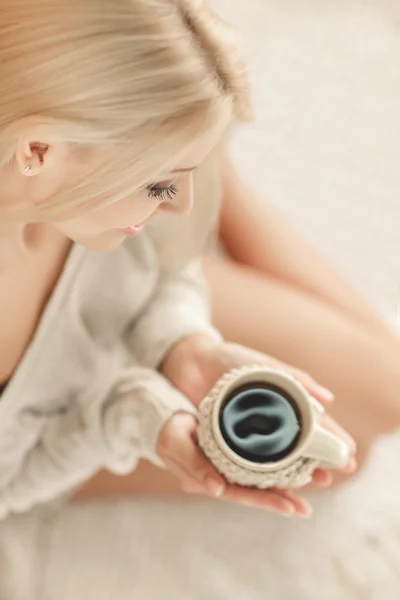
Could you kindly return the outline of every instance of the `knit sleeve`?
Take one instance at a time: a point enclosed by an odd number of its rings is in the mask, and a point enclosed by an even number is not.
[[[221,335],[211,324],[209,291],[203,277],[200,263],[197,259],[176,273],[166,274],[162,276],[155,294],[143,312],[139,316],[129,334],[128,343],[131,350],[140,363],[149,368],[158,368],[171,347],[179,341],[194,334],[203,334],[209,336],[217,341],[221,341]]]
[[[101,393],[99,384],[71,404],[67,412],[51,416],[33,414],[30,419],[42,419],[40,441],[25,457],[15,477],[0,494],[0,518],[6,518],[9,514],[24,512],[41,503],[48,502],[76,488],[103,468],[120,475],[132,472],[141,458],[147,459],[160,466],[164,466],[155,451],[160,430],[174,413],[185,411],[196,415],[196,410],[190,401],[173,387],[166,379],[156,372],[139,366],[134,366],[123,372],[105,393]]]

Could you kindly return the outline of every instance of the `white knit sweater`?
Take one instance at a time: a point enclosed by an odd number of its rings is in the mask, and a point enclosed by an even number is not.
[[[156,371],[156,367],[174,342],[191,334],[201,332],[217,335],[209,323],[208,312],[197,264],[193,264],[174,275],[163,275],[158,266],[158,253],[151,233],[145,233],[137,238],[127,240],[121,248],[110,254],[93,253],[77,246],[72,249],[57,286],[45,310],[34,338],[0,401],[0,517],[28,510],[37,504],[48,501],[80,484],[102,467],[121,474],[132,471],[141,456],[156,462],[155,446],[159,431],[168,418],[178,410],[194,410],[191,404]]]

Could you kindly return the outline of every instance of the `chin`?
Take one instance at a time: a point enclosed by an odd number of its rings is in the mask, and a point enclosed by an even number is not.
[[[101,252],[106,252],[116,250],[123,242],[125,238],[124,234],[119,234],[115,232],[108,232],[98,236],[89,238],[78,238],[74,241],[89,250]]]

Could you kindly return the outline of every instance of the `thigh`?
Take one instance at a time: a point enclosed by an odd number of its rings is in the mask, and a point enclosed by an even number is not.
[[[375,436],[400,424],[400,407],[397,396],[400,385],[400,343],[391,339],[386,340],[363,328],[361,324],[314,297],[258,271],[223,258],[207,257],[204,262],[204,270],[212,291],[214,323],[222,332],[226,339],[249,346],[309,372],[317,381],[333,391],[337,398],[329,413],[353,434],[359,445],[361,462],[370,442]],[[167,495],[180,493],[179,485],[171,475],[146,462],[142,462],[134,474],[127,477],[118,477],[102,472],[80,492],[80,497],[137,494],[158,494]]]
[[[313,296],[260,272],[226,259],[207,257],[204,264],[204,269],[212,290],[214,323],[227,339],[256,349],[306,371],[337,396],[330,412],[363,444],[369,439],[400,424],[400,404],[397,398],[400,384],[400,343],[397,339],[383,336],[363,326],[363,324]]]
[[[138,467],[133,474],[125,476],[117,476],[105,471],[102,471],[96,475],[77,492],[74,497],[74,501],[83,501],[93,499],[114,498],[138,495],[159,495],[168,496],[181,494],[183,493],[177,480],[168,472],[146,461],[141,461]]]

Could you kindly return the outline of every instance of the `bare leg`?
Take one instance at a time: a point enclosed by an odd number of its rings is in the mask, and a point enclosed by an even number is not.
[[[335,393],[337,399],[330,413],[354,435],[359,445],[359,462],[363,462],[371,444],[378,435],[400,425],[400,404],[397,397],[400,386],[400,341],[394,337],[360,295],[310,248],[292,232],[285,222],[264,203],[255,197],[239,179],[228,158],[222,161],[224,190],[220,237],[233,260],[205,259],[205,272],[212,288],[214,299],[214,322],[227,339],[259,350],[307,371],[319,382]],[[147,463],[143,463],[132,477],[120,478],[100,473],[80,495],[102,495],[135,493],[164,494],[176,493],[180,490],[172,477]]]
[[[75,495],[75,499],[79,501],[95,498],[125,497],[131,495],[161,495],[165,496],[178,495],[182,495],[182,491],[177,480],[168,472],[161,469],[146,461],[142,461],[132,475],[122,477],[114,475],[108,472],[102,471],[93,478],[82,488]]]
[[[230,261],[208,258],[205,262],[205,271],[214,294],[214,321],[226,339],[247,345],[307,371],[319,382],[333,391],[337,399],[331,410],[331,414],[354,435],[359,445],[361,463],[367,453],[370,443],[380,434],[400,424],[400,403],[397,398],[400,387],[400,342],[396,339],[371,330],[320,300],[295,288]],[[132,493],[165,494],[177,493],[179,489],[171,476],[144,462],[133,476],[120,479],[103,473],[91,483],[90,495],[100,496],[113,494],[120,495]]]
[[[220,223],[220,239],[231,258],[236,262],[247,266],[313,296],[352,317],[353,321],[359,321],[369,328],[387,334],[387,327],[358,291],[335,269],[324,260],[322,256],[294,231],[286,220],[275,210],[245,185],[226,155],[221,162],[223,186],[223,199]]]
[[[307,371],[319,382],[335,393],[337,399],[331,411],[333,416],[354,435],[360,446],[361,452],[365,452],[370,441],[380,434],[400,425],[400,403],[397,396],[400,385],[400,343],[396,338],[368,328],[327,304],[288,285],[232,262],[207,260],[206,271],[214,293],[214,321],[226,338],[259,350]]]

